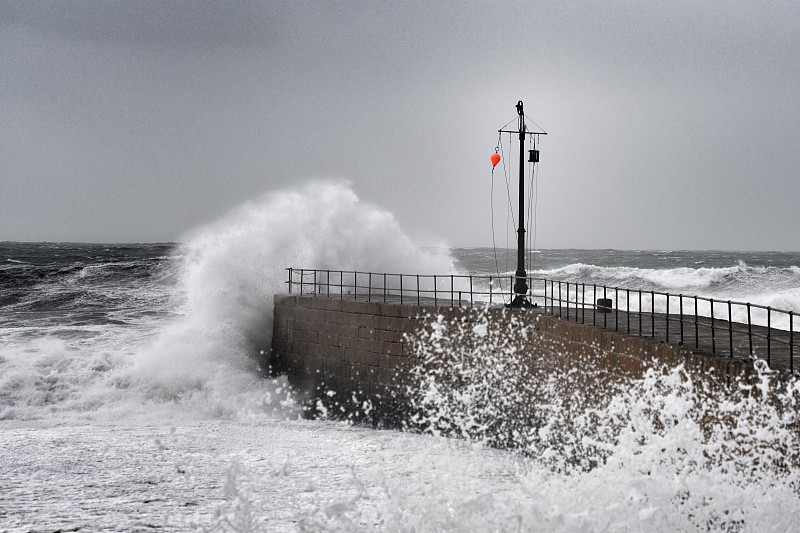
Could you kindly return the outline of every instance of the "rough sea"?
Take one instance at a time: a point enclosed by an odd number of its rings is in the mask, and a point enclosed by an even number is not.
[[[625,419],[628,424],[604,444],[604,463],[589,470],[554,469],[539,458],[572,450],[501,451],[473,441],[363,427],[338,420],[305,420],[286,381],[266,378],[258,363],[261,351],[269,348],[273,294],[286,292],[286,267],[353,269],[376,272],[493,274],[514,271],[514,252],[484,248],[418,248],[388,212],[361,202],[345,184],[316,183],[297,190],[269,194],[186,236],[180,244],[0,243],[0,531],[782,531],[800,531],[800,473],[786,457],[797,455],[800,438],[791,428],[797,408],[798,388],[788,388],[779,407],[753,401],[749,394],[720,398],[709,407],[737,418],[735,431],[710,437],[684,423],[700,401],[677,371],[636,383],[606,411],[591,414],[599,422]],[[800,252],[543,250],[533,253],[531,273],[556,279],[747,301],[800,312]],[[644,423],[656,404],[677,422],[669,427]]]

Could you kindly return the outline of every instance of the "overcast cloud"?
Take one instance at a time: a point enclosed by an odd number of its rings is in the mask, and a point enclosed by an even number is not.
[[[326,176],[348,179],[360,197],[394,212],[403,227],[422,244],[442,239],[455,246],[491,245],[489,156],[494,150],[498,128],[515,117],[516,100],[524,100],[527,114],[550,133],[541,145],[537,245],[547,248],[734,249],[800,250],[800,105],[800,5],[796,2],[270,2],[58,2],[0,1],[0,240],[169,241],[262,193]],[[505,223],[504,199],[496,196],[497,225]]]

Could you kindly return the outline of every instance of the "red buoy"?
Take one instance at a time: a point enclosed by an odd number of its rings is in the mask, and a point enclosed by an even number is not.
[[[494,167],[500,162],[501,158],[501,156],[497,153],[493,153],[490,158],[492,165],[492,167]]]

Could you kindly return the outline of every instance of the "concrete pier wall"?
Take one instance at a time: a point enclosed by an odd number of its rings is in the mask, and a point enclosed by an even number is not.
[[[317,296],[275,295],[271,364],[273,373],[287,374],[291,383],[311,395],[367,398],[376,402],[384,413],[390,413],[404,403],[405,390],[412,381],[411,370],[420,363],[413,344],[422,332],[442,316],[445,324],[462,324],[487,320],[499,327],[510,322],[513,314],[534,331],[525,341],[529,346],[523,348],[539,359],[548,356],[547,366],[557,373],[582,365],[591,366],[595,372],[582,374],[586,376],[596,375],[599,368],[605,375],[639,377],[654,361],[672,366],[683,364],[691,371],[716,374],[720,379],[728,379],[748,373],[750,366],[740,361],[690,352],[682,347],[655,342],[648,338],[630,337],[589,325],[577,324],[546,315],[502,309],[449,308],[331,299]],[[558,342],[559,350],[548,350],[544,356],[536,345]],[[575,386],[592,387],[598,385],[593,381]]]

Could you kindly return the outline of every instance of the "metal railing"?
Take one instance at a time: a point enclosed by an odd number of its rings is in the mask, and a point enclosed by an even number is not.
[[[800,324],[796,313],[757,304],[689,295],[631,289],[534,277],[528,277],[529,299],[541,312],[627,334],[647,337],[697,350],[730,357],[746,359],[757,357],[765,360],[771,368],[795,372],[794,355],[800,353]],[[468,307],[505,304],[513,298],[514,276],[433,275],[378,273],[353,271],[287,268],[289,291],[335,298],[407,304],[459,307]]]
[[[287,268],[289,294],[298,289],[300,294],[311,294],[346,299],[391,302],[406,304],[464,307],[502,304],[511,297],[514,276],[435,275],[413,274],[376,273],[372,272]]]

